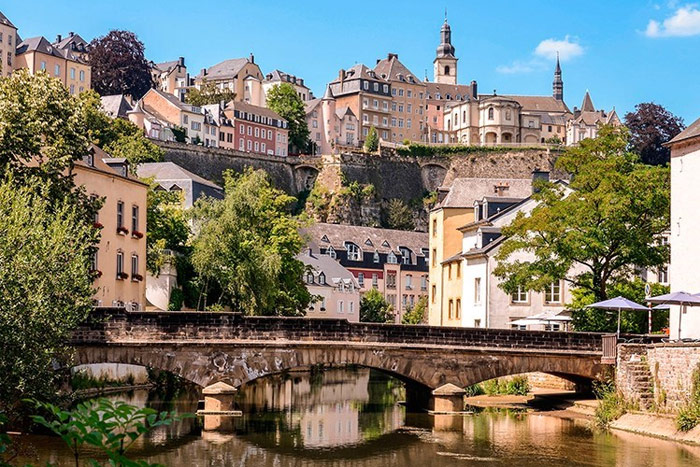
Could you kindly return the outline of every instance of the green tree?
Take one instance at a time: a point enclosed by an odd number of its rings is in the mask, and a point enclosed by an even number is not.
[[[192,88],[187,92],[185,100],[188,104],[201,107],[205,105],[218,104],[221,102],[228,102],[234,99],[236,94],[228,88],[222,89],[212,82],[210,82],[205,79],[199,88]]]
[[[610,285],[627,280],[632,276],[634,267],[660,267],[669,261],[669,249],[659,241],[663,232],[669,229],[670,191],[669,173],[667,168],[649,166],[639,163],[637,156],[627,151],[628,135],[625,127],[601,127],[598,138],[584,140],[576,147],[569,148],[557,161],[556,167],[573,176],[568,190],[552,183],[542,184],[540,191],[533,196],[540,204],[528,215],[521,213],[502,231],[506,238],[497,255],[498,265],[493,273],[502,280],[500,286],[507,292],[514,292],[519,285],[530,290],[542,291],[554,281],[566,280],[574,287],[589,291],[596,301],[608,299]],[[521,260],[514,257],[517,252],[532,255],[532,261]]]
[[[145,49],[144,45],[133,32],[122,30],[112,30],[107,35],[94,38],[90,44],[89,63],[91,67],[92,86],[95,91],[103,96],[107,95],[128,94],[139,100],[152,86],[153,82],[148,62],[145,57]]]
[[[384,323],[393,322],[393,310],[390,304],[387,302],[379,291],[375,289],[371,289],[362,296],[360,303],[360,322],[367,322]]]
[[[379,141],[378,134],[376,129],[373,125],[369,130],[366,138],[364,144],[364,149],[368,152],[372,153],[377,151],[379,146]]]
[[[427,296],[423,296],[416,302],[414,306],[409,308],[406,313],[402,316],[402,324],[407,324],[411,325],[420,324],[427,324],[427,311],[428,301]]]
[[[74,328],[87,317],[92,305],[92,279],[89,269],[91,252],[98,234],[83,210],[68,197],[56,198],[42,179],[31,177],[18,184],[14,176],[8,175],[0,184],[0,340],[3,344],[0,359],[0,412],[17,413],[21,399],[29,397],[44,399],[55,398],[57,375],[51,365],[67,351],[65,344]]]
[[[289,213],[296,199],[271,186],[268,175],[263,171],[248,169],[243,174],[225,173],[225,199],[221,201],[213,200],[200,200],[195,208],[194,220],[199,232],[193,241],[193,265],[203,285],[203,293],[208,293],[210,283],[217,283],[221,289],[221,295],[215,300],[207,300],[203,308],[215,302],[250,315],[303,315],[312,297],[307,290],[302,279],[304,264],[295,258],[305,244],[299,232],[300,222]]]
[[[309,147],[309,131],[306,119],[305,105],[292,85],[288,83],[281,83],[283,84],[273,86],[267,94],[267,106],[288,122],[289,128],[289,153],[307,151]]]
[[[157,276],[165,260],[164,250],[171,250],[183,254],[189,253],[187,246],[190,231],[185,212],[182,207],[182,193],[156,189],[158,184],[149,179],[150,185],[147,196],[147,268],[150,273]]]
[[[145,162],[158,162],[162,160],[164,151],[145,137],[143,130],[127,120],[121,119],[112,119],[101,110],[101,103],[99,95],[93,91],[87,91],[80,94],[78,98],[80,106],[85,115],[87,134],[89,141],[107,152],[114,157],[122,157],[128,160],[131,172],[135,173],[138,165]]]
[[[415,229],[413,218],[413,213],[410,207],[405,202],[398,198],[390,199],[386,212],[386,228],[411,231]]]

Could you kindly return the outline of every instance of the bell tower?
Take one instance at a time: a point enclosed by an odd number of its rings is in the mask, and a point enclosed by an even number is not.
[[[562,77],[562,71],[560,65],[559,57],[559,53],[557,51],[557,58],[555,70],[554,74],[553,89],[553,97],[558,101],[563,101],[564,85]]]
[[[447,21],[447,13],[445,13],[445,20],[441,30],[441,42],[437,49],[436,57],[434,60],[434,82],[455,85],[457,84],[457,63],[458,59],[454,56],[455,49],[451,42],[451,29]]]

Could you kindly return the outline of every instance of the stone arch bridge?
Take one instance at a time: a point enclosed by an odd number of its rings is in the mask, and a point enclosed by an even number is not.
[[[134,364],[171,372],[201,387],[205,387],[221,382],[237,387],[260,377],[302,367],[354,364],[383,371],[404,381],[411,392],[425,394],[448,383],[463,387],[501,376],[530,372],[545,372],[579,383],[585,383],[602,376],[607,368],[602,362],[602,334],[394,325],[388,324],[350,323],[344,320],[264,317],[246,317],[236,313],[177,312],[128,312],[122,309],[97,308],[86,323],[74,332],[71,343],[75,350],[73,364],[118,363]]]

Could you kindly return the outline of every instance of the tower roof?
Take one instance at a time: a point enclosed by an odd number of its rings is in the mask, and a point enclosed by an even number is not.
[[[334,98],[330,85],[327,85],[325,92],[323,96],[322,100],[333,100]]]
[[[588,90],[587,90],[584,97],[582,104],[581,111],[586,112],[595,112],[595,109],[591,98]]]
[[[454,58],[455,50],[454,46],[451,43],[451,29],[447,21],[447,17],[445,17],[445,20],[441,28],[441,42],[437,49],[437,58]]]

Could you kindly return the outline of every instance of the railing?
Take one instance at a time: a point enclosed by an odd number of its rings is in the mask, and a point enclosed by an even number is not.
[[[600,363],[607,364],[616,364],[617,352],[617,334],[607,334],[602,336],[602,341],[603,355]]]

